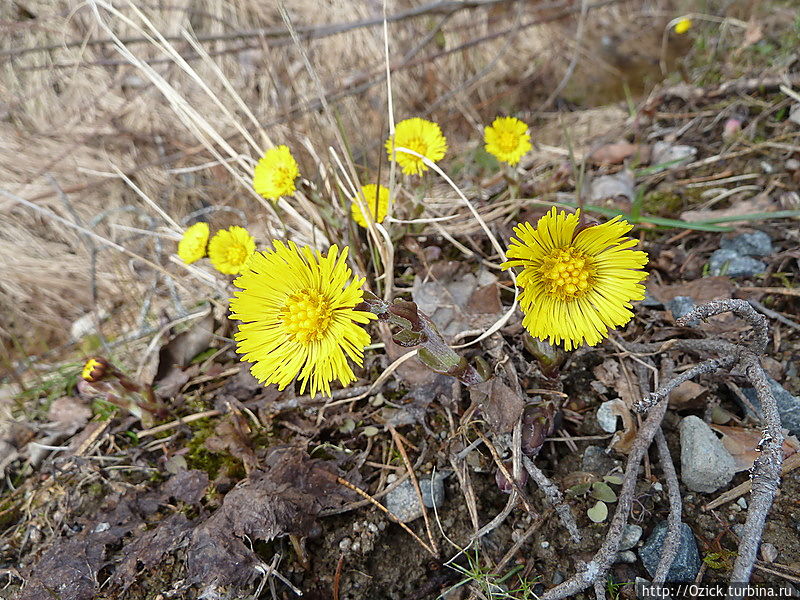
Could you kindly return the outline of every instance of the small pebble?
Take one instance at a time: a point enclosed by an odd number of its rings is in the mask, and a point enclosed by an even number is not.
[[[618,551],[624,551],[633,548],[639,541],[642,535],[643,531],[642,527],[634,524],[626,524],[621,535]]]
[[[690,296],[677,296],[664,303],[665,307],[670,311],[676,320],[681,318],[695,308],[695,302]]]
[[[740,506],[743,509],[747,509],[747,503],[744,497],[740,497],[736,502],[736,504]]]
[[[564,575],[559,571],[556,571],[553,575],[552,579],[552,583],[553,585],[557,585],[563,582],[565,579]]]
[[[627,551],[618,552],[614,559],[614,563],[634,564],[637,560],[636,554],[630,550],[625,550]]]
[[[421,517],[423,512],[413,484],[410,480],[406,480],[386,495],[386,508],[402,522],[409,522]],[[440,508],[445,499],[444,482],[446,475],[438,473],[431,486],[431,478],[420,479],[419,484],[424,504],[428,508]]]
[[[793,171],[800,170],[800,160],[799,160],[793,158],[789,159],[785,162],[785,168],[789,171]]]
[[[686,416],[679,425],[681,454],[681,478],[686,487],[695,492],[713,493],[730,482],[736,471],[736,462],[705,421],[695,416]]]
[[[760,551],[763,560],[767,562],[773,562],[777,559],[778,553],[777,548],[771,543],[766,542],[761,545]]]
[[[541,545],[541,548],[545,549],[549,548],[550,544],[548,541],[542,541],[540,545]]]
[[[699,571],[702,564],[694,535],[690,527],[685,523],[680,524],[680,535],[677,553],[672,565],[667,574],[666,582],[692,582]],[[645,543],[639,550],[639,555],[649,575],[654,577],[661,556],[668,528],[666,521],[661,521],[654,529]]]
[[[771,238],[768,234],[762,231],[755,231],[741,234],[731,238],[723,238],[720,243],[720,248],[731,250],[741,255],[748,256],[769,256],[774,252]]]
[[[766,264],[748,256],[743,256],[734,250],[728,249],[719,249],[714,252],[709,259],[709,273],[713,276],[726,275],[732,277],[751,277],[765,272],[766,268]]]
[[[608,433],[614,433],[617,429],[617,422],[620,417],[612,412],[612,406],[614,405],[614,401],[606,401],[601,404],[597,411],[596,418],[602,430]]]

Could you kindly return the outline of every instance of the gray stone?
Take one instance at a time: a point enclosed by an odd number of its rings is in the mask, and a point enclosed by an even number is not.
[[[402,522],[410,522],[422,516],[423,512],[415,489],[412,482],[408,479],[386,495],[386,508]],[[423,498],[424,505],[428,508],[440,508],[445,499],[444,484],[445,475],[439,473],[433,480],[433,486],[430,478],[418,479]]]
[[[739,234],[733,238],[721,239],[720,248],[725,249],[729,249],[741,255],[748,256],[770,256],[773,252],[772,241],[767,233],[760,231]]]
[[[614,433],[617,428],[618,415],[614,414],[611,409],[615,401],[606,401],[601,404],[597,411],[596,418],[602,430],[609,433]]]
[[[595,446],[588,446],[584,452],[582,460],[582,470],[602,475],[606,475],[610,471],[621,463],[608,455],[603,447]]]
[[[642,527],[632,524],[626,524],[623,530],[618,549],[620,551],[628,550],[634,547],[639,541],[643,532]]]
[[[666,582],[692,582],[702,566],[695,538],[691,529],[687,524],[681,523],[679,530],[680,534],[677,552],[673,562],[666,576]],[[668,530],[666,520],[658,523],[643,546],[639,550],[639,556],[650,576],[654,578],[661,555]]]
[[[626,551],[618,552],[614,559],[614,563],[616,564],[620,563],[631,564],[635,563],[637,559],[635,553],[629,550]]]
[[[767,380],[777,403],[778,410],[781,420],[782,427],[788,430],[791,435],[800,435],[800,398],[793,395],[780,384],[767,374]],[[755,416],[759,418],[763,418],[760,402],[759,402],[754,388],[744,388],[743,391],[748,400],[752,403],[753,407],[758,411],[758,415],[753,415],[752,410],[746,406],[744,408],[750,416]]]
[[[672,145],[670,142],[660,141],[653,145],[651,157],[651,172],[657,172],[671,168],[675,168],[679,165],[684,164],[694,159],[697,153],[697,149],[695,147],[683,145]]]
[[[766,264],[761,261],[747,256],[743,256],[737,252],[731,249],[719,249],[714,252],[709,259],[709,272],[712,276],[725,275],[732,277],[740,277],[753,276],[762,273],[766,270]]]
[[[675,319],[679,319],[690,312],[695,306],[694,300],[688,296],[676,296],[664,304],[666,309],[670,310]]]
[[[644,306],[655,308],[660,308],[664,305],[661,301],[655,298],[650,294],[649,290],[646,290],[644,299],[638,303]]]
[[[693,415],[683,418],[679,426],[681,453],[681,478],[684,484],[692,491],[696,492],[711,493],[728,484],[736,472],[736,462],[708,425],[702,420]]]

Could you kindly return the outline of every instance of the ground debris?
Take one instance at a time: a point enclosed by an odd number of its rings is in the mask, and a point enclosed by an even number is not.
[[[267,471],[253,471],[249,478],[226,495],[221,507],[194,531],[188,555],[189,580],[207,585],[213,582],[224,585],[245,586],[258,573],[254,568],[263,563],[246,542],[250,540],[268,541],[283,535],[307,536],[315,524],[316,516],[322,509],[337,507],[351,499],[350,492],[337,483],[336,474],[325,461],[312,459],[302,450],[289,447],[274,447],[265,459]]]
[[[123,591],[128,589],[136,580],[142,569],[150,569],[160,563],[164,556],[186,544],[193,529],[193,524],[182,513],[175,513],[162,521],[154,528],[143,533],[125,547],[123,560],[117,567],[112,579],[112,584],[121,586]]]

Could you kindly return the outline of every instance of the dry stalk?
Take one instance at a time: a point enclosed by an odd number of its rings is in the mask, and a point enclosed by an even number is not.
[[[747,583],[753,569],[766,518],[777,491],[781,473],[783,436],[777,406],[758,358],[765,351],[769,338],[766,318],[755,311],[745,300],[713,301],[697,307],[678,322],[682,324],[731,311],[752,327],[752,337],[739,345],[717,340],[674,340],[661,344],[628,344],[628,350],[638,352],[662,352],[670,349],[702,354],[719,354],[723,356],[705,361],[663,384],[637,404],[636,410],[649,412],[631,448],[615,513],[603,544],[588,564],[583,564],[574,576],[543,594],[542,600],[558,600],[572,596],[590,587],[594,588],[598,598],[603,598],[606,575],[617,553],[621,536],[632,506],[639,466],[655,437],[668,487],[670,510],[667,548],[657,568],[656,581],[663,581],[674,557],[680,513],[680,502],[675,471],[660,426],[667,409],[669,393],[681,383],[699,375],[739,365],[754,386],[764,415],[765,427],[759,447],[760,453],[751,471],[752,494],[736,561],[730,579],[731,583]]]

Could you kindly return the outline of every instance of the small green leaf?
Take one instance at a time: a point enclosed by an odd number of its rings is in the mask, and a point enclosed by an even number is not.
[[[602,479],[606,482],[613,485],[622,485],[623,481],[623,477],[622,477],[618,475],[607,475]]]
[[[608,516],[608,508],[606,504],[600,501],[598,501],[593,507],[587,510],[587,515],[593,522],[598,523],[605,521]]]
[[[577,484],[567,489],[567,493],[573,495],[577,496],[582,495],[588,492],[591,487],[591,483],[580,483],[582,484]]]
[[[339,427],[339,431],[344,434],[350,433],[355,430],[356,425],[354,419],[346,419],[343,424]]]
[[[601,481],[593,483],[592,486],[591,496],[601,501],[611,503],[616,502],[617,498],[616,494],[607,483]]]
[[[363,433],[365,436],[370,437],[377,435],[379,433],[379,429],[377,427],[373,426],[368,426],[363,428]]]

